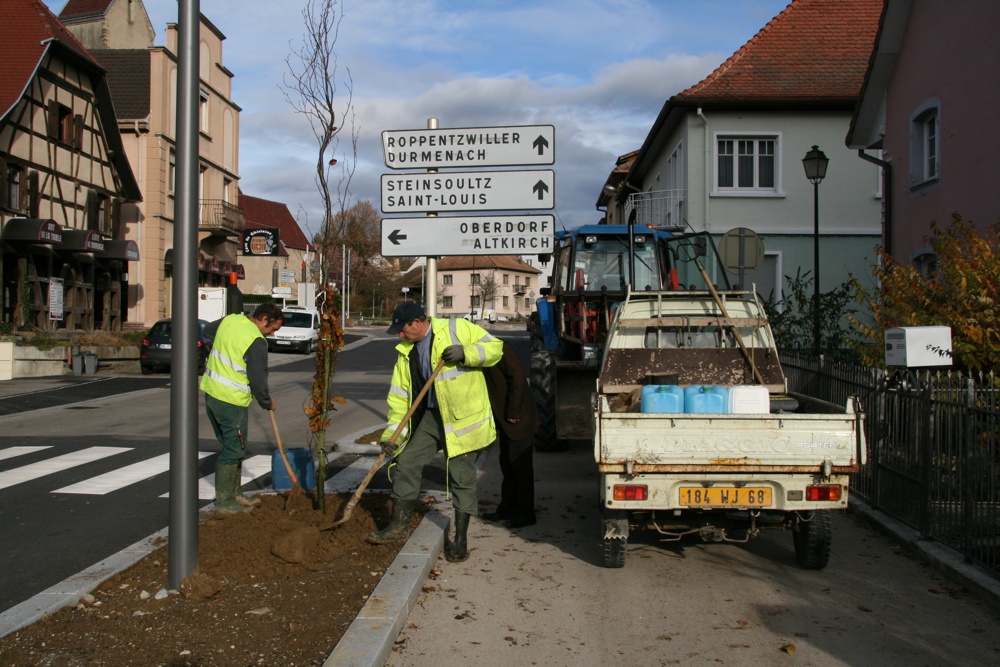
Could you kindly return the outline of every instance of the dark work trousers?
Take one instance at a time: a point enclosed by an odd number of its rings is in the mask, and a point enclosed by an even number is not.
[[[503,517],[521,518],[534,516],[533,434],[522,440],[511,440],[504,433],[502,429],[498,429],[499,460],[503,478],[501,486],[501,500],[495,511]]]
[[[445,450],[445,434],[440,412],[436,409],[427,409],[412,436],[399,453],[389,473],[395,500],[416,501],[419,497],[423,470],[438,452]],[[478,452],[474,451],[448,459],[447,466],[450,492],[454,509],[474,516],[477,512],[476,471],[475,463]]]

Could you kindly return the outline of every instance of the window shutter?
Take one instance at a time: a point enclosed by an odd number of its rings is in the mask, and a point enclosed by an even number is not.
[[[100,231],[100,222],[97,218],[98,214],[98,204],[96,192],[88,189],[87,196],[85,213],[86,217],[86,229],[96,231]]]
[[[47,120],[49,137],[55,139],[59,139],[59,108],[58,103],[54,100],[49,100],[47,105],[48,109],[48,116]]]
[[[80,114],[76,114],[73,119],[74,125],[73,145],[78,149],[83,149],[83,116]]]
[[[26,213],[30,208],[30,202],[28,196],[28,176],[26,170],[22,170],[19,181],[18,188],[19,192],[18,197],[19,210]]]
[[[0,158],[0,208],[4,208],[8,206],[7,197],[8,193],[7,174],[7,163],[5,159]]]
[[[111,214],[112,218],[110,227],[113,239],[124,239],[124,230],[122,229],[121,216],[121,207],[122,201],[114,198],[111,209]]]
[[[32,218],[38,218],[40,206],[39,195],[39,173],[33,169],[28,176],[28,215]]]

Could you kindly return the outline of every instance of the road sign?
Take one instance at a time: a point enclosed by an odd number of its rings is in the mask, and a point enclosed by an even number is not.
[[[554,235],[554,215],[507,215],[503,216],[470,216],[403,218],[382,218],[382,256],[508,255],[551,253]]]
[[[719,245],[719,254],[723,264],[729,272],[736,273],[742,269],[751,272],[755,270],[764,259],[765,250],[763,242],[757,234],[748,228],[739,227],[730,230],[723,235]]]
[[[457,128],[383,131],[382,139],[385,166],[395,169],[421,169],[553,165],[555,160],[555,130],[551,125],[475,128]]]
[[[290,287],[280,286],[272,288],[272,296],[281,297],[290,297],[292,292],[292,288]]]
[[[554,170],[532,170],[528,171],[489,171],[411,174],[383,174],[381,178],[381,208],[384,213],[462,211],[554,209]]]

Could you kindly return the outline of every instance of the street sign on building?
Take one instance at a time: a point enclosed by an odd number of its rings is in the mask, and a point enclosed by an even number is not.
[[[418,212],[519,210],[554,209],[554,170],[513,171],[492,171],[406,174],[383,174],[381,178],[381,209],[385,214]]]
[[[474,128],[456,128],[383,131],[382,139],[385,166],[395,169],[421,169],[553,165],[555,160],[555,133],[552,125]]]
[[[381,233],[382,238],[381,255],[386,256],[512,255],[552,253],[555,220],[553,215],[499,215],[495,216],[467,216],[404,218],[382,218]]]

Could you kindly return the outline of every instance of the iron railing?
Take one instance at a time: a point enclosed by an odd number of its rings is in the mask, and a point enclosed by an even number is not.
[[[199,201],[200,206],[199,229],[201,230],[229,236],[241,236],[246,226],[246,221],[242,211],[239,207],[222,200],[204,199]]]
[[[624,208],[624,221],[630,220],[634,210],[635,214],[634,224],[641,226],[651,226],[658,229],[681,230],[686,226],[684,206],[685,208],[686,191],[681,189],[640,192],[629,195]]]
[[[935,540],[960,552],[968,562],[976,562],[1000,579],[1000,465],[998,447],[1000,435],[1000,379],[991,373],[885,371],[841,362],[825,362],[783,354],[782,361],[791,390],[843,405],[850,394],[859,396],[866,413],[867,464],[852,478],[852,493],[864,498],[869,504],[917,530],[922,538]]]

